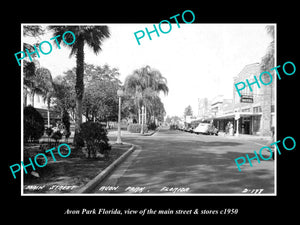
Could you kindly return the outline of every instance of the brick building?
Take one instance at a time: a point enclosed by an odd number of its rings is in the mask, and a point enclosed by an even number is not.
[[[239,92],[244,96],[248,96],[253,99],[252,103],[241,102],[241,98],[237,92],[235,88],[234,84],[240,82],[245,82],[247,78],[251,84],[255,81],[254,76],[259,77],[261,72],[261,67],[259,63],[254,63],[245,66],[241,72],[234,79],[233,90],[233,94],[234,112],[241,114],[239,121],[235,121],[235,123],[239,122],[239,133],[255,134],[260,135],[267,136],[271,134],[272,127],[275,127],[275,81],[268,85],[260,85],[260,89],[257,84],[251,85],[252,93],[248,87]],[[270,79],[267,74],[265,77],[263,74],[262,78],[266,84],[267,83],[266,79]]]
[[[233,99],[223,99],[222,96],[216,96],[211,102],[210,109],[213,115],[209,117],[214,120],[214,125],[221,131],[225,131],[226,124],[229,122],[233,123],[234,127],[234,134],[244,134],[268,136],[271,135],[272,127],[275,127],[275,78],[270,85],[260,85],[260,89],[256,84],[251,85],[252,93],[248,87],[240,91],[241,95],[243,98],[243,102],[241,102],[241,98],[238,93],[234,85],[239,82],[246,82],[247,78],[250,84],[255,81],[254,76],[258,77],[262,71],[259,63],[254,63],[245,66],[239,74],[234,78],[233,85]],[[271,79],[268,77],[262,77],[265,83],[269,83],[266,79]]]

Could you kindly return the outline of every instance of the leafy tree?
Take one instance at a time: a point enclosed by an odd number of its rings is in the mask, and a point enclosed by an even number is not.
[[[89,121],[106,121],[117,120],[118,112],[118,102],[117,91],[121,86],[121,81],[118,79],[119,75],[118,69],[109,67],[108,65],[100,66],[95,66],[91,64],[85,64],[84,68],[84,78],[85,90],[83,100],[82,99],[83,114],[87,119]],[[75,68],[64,73],[64,76],[57,76],[54,81],[56,92],[56,99],[54,100],[57,106],[61,110],[67,110],[71,112],[75,110],[75,92],[74,88],[76,77],[75,72]]]
[[[193,114],[192,108],[190,105],[186,107],[184,111],[184,117],[188,116],[192,116]]]
[[[31,141],[35,141],[42,137],[42,136],[44,132],[44,120],[41,114],[33,107],[29,105],[29,106],[24,107],[24,141],[26,142]]]
[[[104,39],[110,37],[110,33],[107,26],[49,26],[49,29],[53,31],[55,36],[61,35],[57,39],[59,45],[62,41],[63,34],[67,31],[72,31],[75,35],[76,39],[75,43],[71,45],[66,45],[71,48],[70,56],[75,55],[76,57],[76,82],[75,86],[76,100],[76,108],[75,133],[74,142],[76,142],[76,136],[80,129],[80,125],[82,122],[82,101],[84,94],[84,48],[85,44],[92,48],[94,53],[97,54],[101,51],[101,46]],[[67,43],[73,42],[73,36],[68,32],[64,37]]]
[[[86,79],[85,86],[85,92],[83,102],[83,109],[84,114],[88,120],[101,121],[117,120],[118,114],[118,101],[117,90],[121,87],[121,83],[118,78],[119,74],[118,69],[114,68],[110,68],[108,65],[100,66],[86,65],[85,75]]]
[[[37,25],[24,25],[23,28],[23,35],[26,36],[36,37],[44,34],[45,32],[45,30],[41,27],[43,26]]]
[[[75,105],[76,107],[75,100],[75,92],[74,88],[75,84],[75,73],[72,72],[72,70],[66,71],[64,76],[56,76],[53,82],[55,91],[54,93],[54,97],[55,97],[53,101],[54,103],[54,108],[58,111],[62,112],[67,111],[71,113],[71,116],[74,120],[75,114]]]
[[[177,116],[173,116],[171,117],[167,116],[166,121],[168,124],[179,124],[180,121],[181,123],[181,118]]]

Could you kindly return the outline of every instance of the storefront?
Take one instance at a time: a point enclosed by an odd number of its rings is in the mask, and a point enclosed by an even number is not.
[[[214,118],[214,124],[221,132],[225,132],[226,128],[226,125],[230,122],[233,124],[234,128],[234,133],[254,135],[258,135],[260,131],[261,115],[260,113],[242,112],[240,113],[231,113],[226,115],[218,116]]]

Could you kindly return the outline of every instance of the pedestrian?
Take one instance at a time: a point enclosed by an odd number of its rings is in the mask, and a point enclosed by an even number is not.
[[[227,135],[229,131],[229,123],[230,123],[229,121],[226,125],[225,130],[225,134]]]
[[[229,123],[229,133],[232,137],[233,135],[233,125],[230,121]]]

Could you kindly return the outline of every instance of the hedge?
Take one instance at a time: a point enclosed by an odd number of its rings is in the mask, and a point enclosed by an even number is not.
[[[128,131],[132,133],[140,133],[141,131],[142,125],[140,124],[129,124],[127,128],[127,132]],[[147,124],[146,126],[144,123],[143,128],[144,133],[148,132]]]

